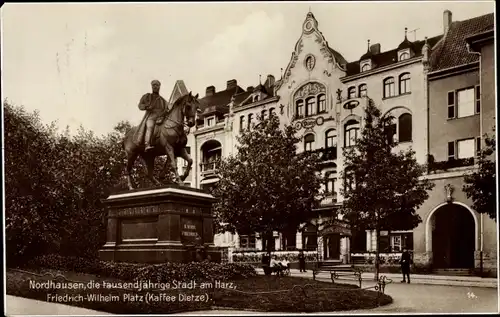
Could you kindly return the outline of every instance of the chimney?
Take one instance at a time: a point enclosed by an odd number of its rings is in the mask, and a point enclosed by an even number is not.
[[[211,96],[215,94],[215,88],[214,86],[210,86],[206,88],[206,95],[204,96]]]
[[[273,75],[269,74],[268,76],[267,74],[267,79],[265,85],[268,88],[274,85],[275,81],[275,77]]]
[[[228,80],[227,82],[227,86],[226,90],[230,90],[230,89],[238,87],[237,86],[237,80],[233,79],[232,80]]]
[[[452,21],[452,12],[448,10],[445,10],[443,14],[443,23],[444,33],[446,33],[449,29],[451,25]]]
[[[370,52],[375,55],[376,54],[380,54],[381,50],[381,46],[380,43],[377,43],[370,46]]]
[[[254,87],[253,86],[249,86],[248,88],[247,86],[247,92],[251,92],[250,93],[254,91]]]

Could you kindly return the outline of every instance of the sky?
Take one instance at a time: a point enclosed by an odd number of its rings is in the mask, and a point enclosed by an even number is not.
[[[109,133],[120,120],[128,120],[135,124],[139,124],[143,114],[137,107],[140,97],[151,90],[150,82],[154,79],[162,81],[161,94],[168,100],[176,80],[183,80],[189,90],[204,96],[206,87],[213,85],[219,91],[225,89],[227,80],[236,79],[241,87],[257,86],[260,74],[264,80],[269,73],[280,79],[280,68],[286,69],[295,45],[301,34],[302,23],[310,9],[318,21],[319,27],[331,47],[342,54],[349,62],[357,60],[366,52],[368,38],[372,44],[380,43],[382,51],[393,49],[404,39],[404,28],[418,31],[409,33],[409,40],[419,40],[441,34],[443,29],[443,10],[451,10],[454,22],[494,12],[494,1],[446,2],[406,2],[289,2],[195,3],[66,3],[34,4],[12,3],[4,4],[1,10],[2,32],[2,96],[11,104],[22,105],[29,110],[38,110],[43,121],[48,124],[56,119],[61,129],[69,125],[73,133],[81,125],[99,134]]]

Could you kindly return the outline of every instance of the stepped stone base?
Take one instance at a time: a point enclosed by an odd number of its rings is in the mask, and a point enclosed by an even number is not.
[[[108,261],[115,261],[149,263],[180,262],[200,261],[207,258],[212,261],[221,262],[221,252],[213,244],[213,220],[211,209],[214,200],[213,196],[196,189],[174,185],[144,190],[135,190],[112,195],[103,201],[107,208],[107,242],[99,252],[100,259]]]

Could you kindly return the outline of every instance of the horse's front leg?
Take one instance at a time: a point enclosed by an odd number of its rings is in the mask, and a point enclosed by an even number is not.
[[[169,143],[165,148],[166,152],[172,168],[174,172],[175,177],[174,182],[180,185],[182,184],[181,180],[180,180],[177,168],[177,162],[175,156],[174,149]]]
[[[192,167],[193,161],[186,149],[187,148],[183,148],[180,152],[180,157],[182,157],[188,164],[184,173],[181,177],[180,179],[182,182],[186,179],[189,174]]]

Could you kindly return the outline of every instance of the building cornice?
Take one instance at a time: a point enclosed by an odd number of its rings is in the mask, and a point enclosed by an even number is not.
[[[260,106],[270,103],[279,101],[280,97],[279,96],[275,96],[267,99],[262,100],[242,106],[234,107],[233,110],[234,113],[240,112],[246,110]]]
[[[196,136],[208,133],[220,131],[223,131],[225,126],[224,122],[220,123],[219,123],[214,126],[210,127],[204,127],[200,128],[194,132],[192,133]]]
[[[353,75],[344,77],[341,77],[340,80],[342,83],[346,83],[354,80],[361,79],[367,77],[387,71],[400,68],[406,66],[417,63],[420,63],[422,60],[422,56],[418,56],[420,57],[415,57],[407,60],[395,63],[385,66],[377,68],[367,71]]]
[[[479,70],[479,61],[475,62],[474,62],[457,66],[455,66],[448,68],[436,71],[429,72],[427,75],[429,80],[433,80],[440,79],[447,77],[458,75],[468,72],[472,71]]]

